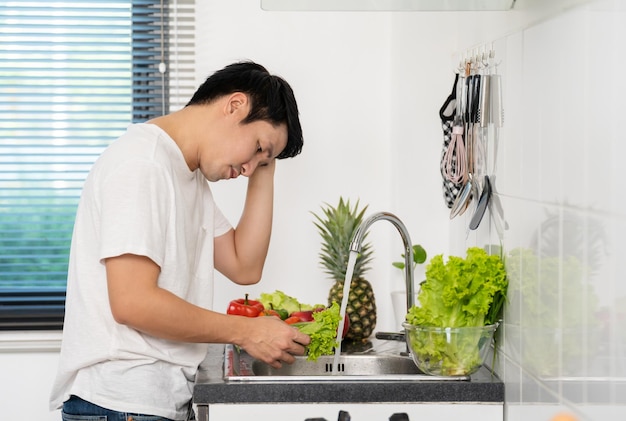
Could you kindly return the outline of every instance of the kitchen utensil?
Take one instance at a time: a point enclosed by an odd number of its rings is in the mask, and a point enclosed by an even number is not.
[[[471,201],[473,189],[475,189],[473,178],[473,148],[472,113],[472,96],[474,88],[474,77],[471,73],[471,66],[469,60],[466,64],[465,81],[463,85],[462,98],[461,102],[463,106],[462,113],[464,117],[464,131],[465,135],[464,142],[465,147],[464,149],[466,162],[465,167],[466,172],[464,179],[464,184],[463,188],[452,207],[450,215],[450,219],[463,214],[468,207]]]
[[[480,91],[480,79],[479,75],[473,75],[468,67],[468,73],[463,103],[466,105],[465,116],[465,144],[467,175],[467,180],[462,190],[452,208],[450,215],[451,219],[464,213],[467,209],[473,198],[478,198],[478,187],[474,178],[475,152],[474,147],[475,138],[478,132],[476,123],[477,119],[478,95]]]
[[[453,87],[450,93],[442,105],[439,111],[440,119],[443,121],[452,121],[455,116],[457,108],[457,95],[459,79],[459,73],[455,73],[455,78],[453,83]]]
[[[443,146],[441,154],[440,171],[442,178],[442,187],[445,204],[450,209],[452,206],[463,186],[461,183],[451,181],[446,174],[456,174],[457,162],[456,149],[452,148],[452,156],[449,156],[449,148],[453,135],[453,128],[454,122],[459,106],[459,101],[457,101],[457,95],[460,73],[456,72],[451,91],[439,110],[443,133]]]
[[[491,77],[485,74],[482,79],[480,94],[480,103],[478,113],[478,119],[480,123],[480,128],[487,128],[490,120],[490,85]]]
[[[484,177],[483,188],[479,198],[475,212],[470,221],[469,228],[473,230],[477,229],[485,213],[487,207],[491,199],[492,193],[491,185],[490,181],[489,176],[485,175]]]
[[[468,175],[468,179],[454,203],[451,209],[450,215],[450,219],[462,214],[467,208],[469,204],[471,198],[472,186],[472,176],[470,172]]]
[[[504,112],[502,104],[502,93],[501,78],[499,74],[491,74],[490,77],[490,91],[491,109],[490,114],[491,120],[496,128],[502,127],[504,123]]]
[[[491,199],[488,204],[489,209],[493,218],[494,224],[496,228],[499,238],[503,238],[504,230],[508,230],[509,226],[508,223],[504,217],[504,212],[499,197],[497,193],[496,180],[496,176],[492,175],[490,178],[490,183],[492,191]]]
[[[467,179],[467,154],[463,137],[464,132],[463,111],[463,106],[465,95],[465,77],[459,76],[456,80],[456,99],[455,104],[456,108],[453,122],[451,139],[442,159],[441,166],[441,172],[446,179],[456,184],[464,184]]]
[[[452,137],[442,162],[442,172],[446,178],[454,183],[462,183],[466,180],[467,166],[467,155],[463,137],[463,127],[460,117],[455,117],[455,121],[452,128]]]

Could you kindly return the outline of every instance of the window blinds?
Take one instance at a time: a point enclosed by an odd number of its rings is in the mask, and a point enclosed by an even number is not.
[[[193,90],[193,31],[193,0],[166,1],[152,0],[75,0],[52,2],[21,0],[0,4],[0,142],[0,329],[59,329],[62,325],[68,256],[75,213],[83,182],[92,164],[103,149],[133,122],[143,121],[168,112],[171,98],[179,103],[176,93]],[[172,69],[181,81],[171,79]]]

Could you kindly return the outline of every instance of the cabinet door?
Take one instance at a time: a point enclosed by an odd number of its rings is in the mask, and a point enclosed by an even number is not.
[[[411,421],[448,421],[454,419],[466,421],[503,421],[503,404],[497,404],[419,403],[352,403],[346,404],[302,403],[300,404],[217,404],[209,406],[209,421],[218,421],[253,419],[257,421],[304,421],[308,419],[324,419],[328,421],[336,421],[340,411],[348,412],[352,421],[387,421],[395,413],[406,413]]]

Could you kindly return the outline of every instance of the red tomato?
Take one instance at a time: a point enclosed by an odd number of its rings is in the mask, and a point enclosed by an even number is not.
[[[292,312],[289,317],[298,317],[304,322],[308,322],[313,321],[313,315],[312,317],[313,311],[311,310],[307,311],[300,311]]]

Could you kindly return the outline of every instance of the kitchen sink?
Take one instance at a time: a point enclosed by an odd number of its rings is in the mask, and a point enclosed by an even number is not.
[[[443,377],[428,375],[421,372],[410,357],[398,354],[378,354],[374,352],[359,354],[341,354],[339,358],[336,371],[333,355],[319,357],[316,361],[308,361],[305,357],[297,356],[294,364],[285,364],[279,369],[274,368],[260,361],[254,359],[244,352],[231,345],[225,347],[224,380],[228,382],[346,382],[356,381],[361,382],[367,381],[382,382],[386,381],[401,382],[408,382],[442,380],[458,381],[469,380],[469,377]]]
[[[412,360],[401,356],[378,356],[369,354],[367,355],[340,355],[337,367],[337,375],[355,376],[378,375],[412,375],[421,374]],[[282,368],[276,369],[260,361],[254,361],[252,365],[252,371],[258,376],[316,376],[333,375],[334,363],[334,356],[321,356],[315,361],[309,361],[304,357],[296,357],[296,361],[292,364],[284,364]]]

